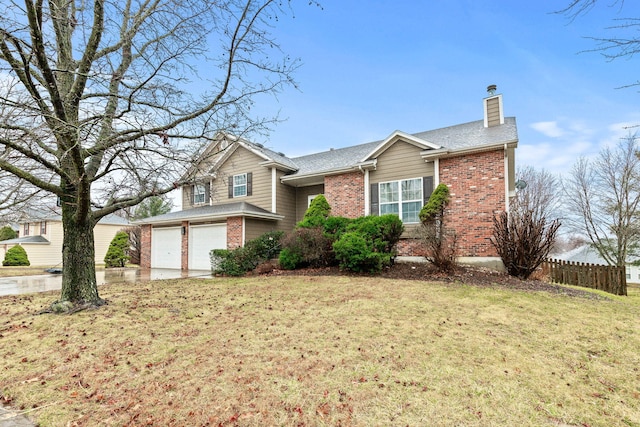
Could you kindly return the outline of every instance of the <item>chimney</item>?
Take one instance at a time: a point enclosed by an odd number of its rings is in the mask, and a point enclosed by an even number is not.
[[[504,117],[502,99],[502,95],[500,94],[496,95],[497,86],[493,84],[487,87],[488,96],[483,100],[484,110],[484,127],[491,127],[504,124]]]

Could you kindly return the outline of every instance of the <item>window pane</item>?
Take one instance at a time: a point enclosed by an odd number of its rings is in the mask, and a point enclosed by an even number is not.
[[[246,185],[241,185],[243,186],[235,186],[234,189],[234,197],[245,196],[246,194]]]
[[[415,223],[419,222],[419,213],[422,207],[420,202],[408,202],[402,204],[402,221],[405,223]]]
[[[422,186],[421,179],[417,178],[419,179],[414,179],[402,181],[401,185],[402,187],[402,201],[415,200],[422,200]]]
[[[236,175],[232,178],[234,178],[234,185],[245,185],[246,183],[246,174],[242,174],[240,175]]]
[[[398,215],[399,213],[399,205],[398,203],[394,203],[392,204],[382,204],[380,207],[380,213],[381,215],[388,214],[394,214]]]
[[[398,182],[390,182],[386,183],[380,183],[380,203],[386,203],[395,202],[399,201],[398,186]]]

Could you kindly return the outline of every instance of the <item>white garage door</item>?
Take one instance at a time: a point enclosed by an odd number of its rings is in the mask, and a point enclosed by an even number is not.
[[[209,254],[212,249],[226,249],[227,245],[227,229],[226,224],[209,224],[205,225],[191,226],[189,234],[189,269],[200,270],[211,270],[210,256]]]
[[[181,269],[181,227],[168,227],[166,228],[152,228],[151,257],[151,267],[156,268]]]

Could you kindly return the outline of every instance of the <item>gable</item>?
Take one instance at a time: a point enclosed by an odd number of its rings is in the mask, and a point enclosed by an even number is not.
[[[377,157],[377,162],[376,169],[370,172],[370,178],[371,182],[381,182],[413,177],[434,176],[434,166],[433,162],[426,162],[421,158],[420,154],[423,150],[415,145],[402,141],[398,141],[389,147]]]
[[[391,147],[393,147],[396,143],[401,142],[414,146],[421,151],[428,150],[435,150],[441,148],[440,146],[423,139],[417,137],[400,131],[396,131],[379,144],[376,147],[373,151],[368,154],[365,158],[361,159],[361,162],[369,161],[377,158]]]

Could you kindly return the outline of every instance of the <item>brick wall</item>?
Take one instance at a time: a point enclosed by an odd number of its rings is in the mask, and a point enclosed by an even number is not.
[[[242,237],[243,233],[242,227],[243,223],[242,217],[228,217],[227,220],[227,249],[233,249],[244,246],[243,245]]]
[[[337,216],[342,216],[350,218],[356,218],[364,215],[364,175],[360,172],[353,172],[339,175],[327,176],[324,179],[324,195],[332,209],[330,215]]]
[[[189,266],[188,267],[189,251],[188,253],[189,247],[189,221],[183,221],[181,225],[185,233],[180,236],[182,237],[181,242],[181,270],[188,270]]]
[[[151,268],[151,225],[142,225],[141,228],[140,254],[140,268]]]
[[[505,189],[504,152],[500,150],[487,152],[440,160],[440,183],[446,184],[449,188],[451,197],[447,212],[449,225],[455,229],[458,237],[458,256],[469,257],[493,257],[498,255],[489,240],[493,233],[493,218],[495,214],[505,210]]]

